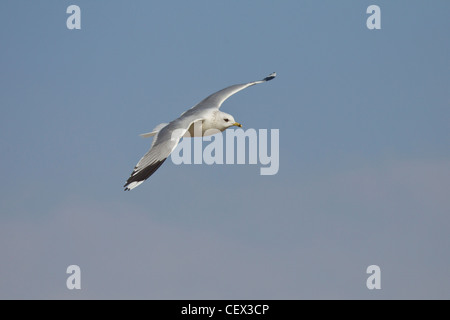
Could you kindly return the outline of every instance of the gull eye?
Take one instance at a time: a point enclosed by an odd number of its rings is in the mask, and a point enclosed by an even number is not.
[[[230,120],[226,118],[225,117],[224,121],[227,122]]]

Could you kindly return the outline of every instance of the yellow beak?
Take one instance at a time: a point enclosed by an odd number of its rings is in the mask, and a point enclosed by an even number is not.
[[[237,126],[242,128],[242,125],[239,123],[235,122],[233,125],[233,126]]]

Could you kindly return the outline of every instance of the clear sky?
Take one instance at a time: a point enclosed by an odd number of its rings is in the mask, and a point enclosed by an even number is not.
[[[0,146],[1,150],[0,219],[0,299],[104,298],[183,299],[385,299],[450,298],[450,194],[450,1],[158,1],[11,1],[0,1]],[[280,165],[278,175],[260,176],[260,165],[175,165],[168,160],[147,182],[127,193],[122,187],[139,158],[148,150],[151,141],[138,137],[160,123],[170,121],[208,95],[231,84],[258,80],[276,70],[277,79],[242,91],[225,102],[222,108],[247,128],[280,130]],[[81,290],[66,289],[66,267],[74,264],[81,267]],[[81,30],[66,29],[67,7],[73,3],[81,7]],[[378,265],[381,270],[381,290],[367,290],[367,266]],[[381,30],[369,30],[366,25],[368,5],[381,7]]]

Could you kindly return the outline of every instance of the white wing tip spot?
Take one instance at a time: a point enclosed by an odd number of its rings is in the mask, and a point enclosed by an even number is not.
[[[132,182],[124,188],[126,189],[124,190],[131,190],[135,188],[144,182],[146,180],[141,180],[143,181],[136,181]]]

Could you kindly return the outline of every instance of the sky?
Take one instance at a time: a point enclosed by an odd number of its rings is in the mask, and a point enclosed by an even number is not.
[[[450,42],[448,38],[450,1],[425,1],[157,1],[6,1],[0,1],[0,147],[1,151],[0,220],[0,299],[450,299],[450,196]],[[229,85],[262,79],[272,72],[277,72],[277,79],[246,89],[228,99],[221,108],[248,129],[279,129],[279,172],[274,175],[260,175],[261,164],[175,164],[169,159],[149,180],[128,193],[122,187],[138,160],[149,149],[151,140],[138,137],[158,124],[172,120],[210,94]],[[374,4],[380,7],[381,30],[368,30],[366,7]],[[67,6],[74,4],[81,8],[81,29],[67,29]],[[81,289],[68,290],[66,283],[68,265],[80,266]],[[381,289],[369,290],[366,284],[370,264],[380,267]]]

